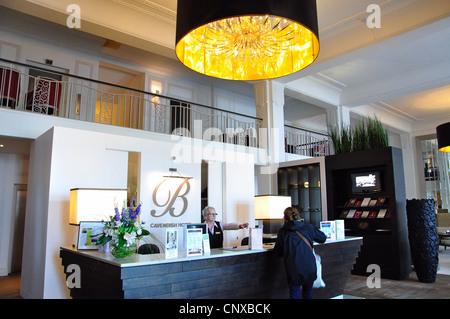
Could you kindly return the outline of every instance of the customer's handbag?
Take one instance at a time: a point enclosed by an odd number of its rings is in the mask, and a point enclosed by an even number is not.
[[[322,278],[322,274],[321,257],[317,255],[309,242],[300,232],[296,231],[296,232],[300,237],[308,246],[311,250],[313,254],[316,261],[317,273],[317,277],[313,284],[313,288],[318,288],[325,287],[326,285]]]

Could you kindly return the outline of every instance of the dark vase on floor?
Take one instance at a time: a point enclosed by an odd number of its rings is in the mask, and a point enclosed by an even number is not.
[[[408,233],[410,245],[412,262],[419,281],[426,283],[435,283],[438,266],[439,256],[439,245],[436,222],[435,207],[435,203],[433,199],[413,199],[407,201],[407,205]]]

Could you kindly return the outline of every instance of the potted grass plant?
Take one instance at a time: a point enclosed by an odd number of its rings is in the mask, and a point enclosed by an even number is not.
[[[368,118],[355,126],[353,129],[347,126],[343,127],[339,133],[335,126],[329,129],[332,142],[335,154],[347,153],[352,152],[365,150],[381,148],[389,146],[389,140],[387,131],[383,126],[379,120],[375,116],[375,119]]]

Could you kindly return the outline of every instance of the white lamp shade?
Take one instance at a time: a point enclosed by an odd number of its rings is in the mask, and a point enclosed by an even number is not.
[[[255,196],[255,219],[280,219],[284,218],[284,211],[286,208],[291,206],[291,196],[286,196],[267,195],[263,196]]]
[[[84,189],[78,188],[70,190],[70,214],[69,223],[75,225],[79,225],[81,221],[108,221],[110,217],[115,215],[114,207],[118,205],[120,212],[124,202],[126,206],[127,194],[127,189]]]

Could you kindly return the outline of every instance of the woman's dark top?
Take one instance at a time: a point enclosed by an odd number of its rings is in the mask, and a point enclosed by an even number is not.
[[[214,226],[213,233],[210,232],[209,227],[207,227],[209,236],[210,246],[211,249],[216,248],[222,248],[223,246],[223,237],[224,239],[222,228],[220,227],[220,223],[216,221]]]
[[[310,248],[301,238],[296,232],[296,231],[300,232],[313,246],[313,241],[320,243],[324,243],[326,240],[326,235],[311,224],[298,220],[285,223],[278,233],[276,244],[274,250],[276,254],[283,257],[284,259],[287,275],[289,285],[297,286],[306,283],[312,283],[317,277],[317,270],[315,257],[312,253]]]

